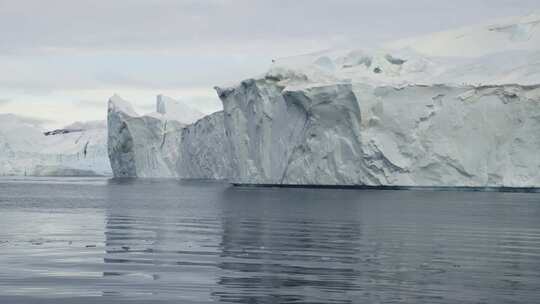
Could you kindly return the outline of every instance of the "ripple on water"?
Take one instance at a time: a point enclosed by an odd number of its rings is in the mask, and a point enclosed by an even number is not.
[[[0,183],[0,300],[55,299],[118,299],[133,301],[259,303],[366,303],[389,302],[422,303],[537,303],[540,297],[540,196],[534,193],[456,193],[448,192],[276,189],[237,190],[223,184],[167,181],[118,183],[39,181]]]

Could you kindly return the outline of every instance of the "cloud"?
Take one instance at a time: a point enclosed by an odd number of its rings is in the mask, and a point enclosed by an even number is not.
[[[106,99],[114,93],[126,96],[144,110],[153,107],[155,94],[163,93],[191,102],[204,112],[212,112],[220,108],[220,103],[212,89],[214,85],[223,86],[264,72],[273,58],[305,53],[336,46],[373,46],[388,40],[451,28],[509,15],[522,15],[538,7],[538,0],[461,0],[449,1],[415,0],[402,1],[392,0],[204,0],[113,0],[20,0],[14,1],[0,0],[0,67],[0,96],[18,102],[0,102],[2,110],[9,109],[18,113],[29,113],[58,121],[93,119],[105,119]]]
[[[27,116],[9,113],[5,113],[5,114],[0,113],[0,116],[4,116],[4,119],[8,118],[14,120],[39,127],[55,122],[52,120],[46,119],[39,117]]]
[[[523,14],[538,6],[537,1],[529,0],[516,1],[500,0],[458,0],[449,2],[425,0],[393,1],[389,0],[301,0],[296,1],[276,0],[257,1],[239,0],[209,0],[205,1],[189,0],[185,1],[167,0],[146,1],[142,0],[89,1],[55,0],[19,0],[0,2],[0,31],[2,35],[2,49],[6,52],[47,52],[52,53],[73,50],[77,52],[112,50],[118,51],[141,50],[149,52],[159,50],[221,52],[231,48],[239,51],[244,48],[250,48],[259,41],[266,41],[260,45],[270,49],[282,47],[281,43],[287,41],[325,41],[340,36],[346,39],[356,39],[363,43],[378,42],[385,39],[428,31],[438,30],[465,23],[475,23],[481,18],[491,18],[511,14]]]
[[[70,101],[71,97],[65,93],[60,94],[56,93],[48,98],[38,96],[28,95],[17,95],[11,102],[1,106],[0,113],[11,113],[24,118],[24,122],[49,128],[55,128],[64,126],[75,121],[98,120],[102,120],[106,119],[106,113],[107,109],[105,100],[102,107],[83,107],[76,103]]]
[[[20,120],[26,123],[31,124],[38,126],[42,126],[47,124],[54,123],[54,121],[49,119],[46,119],[38,117],[23,116],[19,116]]]
[[[74,101],[73,104],[78,107],[87,108],[102,109],[106,107],[107,105],[107,101],[105,100],[100,100],[102,101],[96,100],[76,100],[78,101]]]
[[[0,106],[1,106],[10,102],[11,102],[11,99],[5,98],[0,98]]]

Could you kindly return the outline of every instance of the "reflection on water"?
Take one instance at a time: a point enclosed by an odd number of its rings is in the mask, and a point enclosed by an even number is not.
[[[277,189],[232,188],[225,184],[208,182],[180,182],[167,180],[79,181],[0,181],[0,300],[21,301],[32,299],[83,303],[85,299],[104,304],[111,301],[188,303],[193,302],[269,303],[539,303],[540,297],[540,195],[532,193],[498,193]]]

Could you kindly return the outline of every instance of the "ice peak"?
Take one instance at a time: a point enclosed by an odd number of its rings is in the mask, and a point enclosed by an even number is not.
[[[176,120],[185,124],[190,124],[196,121],[204,116],[204,114],[188,105],[186,103],[161,94],[156,96],[156,112],[163,115],[167,119],[172,119]]]
[[[162,94],[158,94],[156,97],[156,112],[162,114],[166,114],[167,112],[167,103],[173,103],[177,102],[177,101],[169,97]]]
[[[115,94],[113,96],[109,98],[108,105],[108,111],[111,112],[111,111],[118,112],[122,112],[130,116],[138,116],[138,115],[129,102],[123,99],[119,96],[119,95]]]

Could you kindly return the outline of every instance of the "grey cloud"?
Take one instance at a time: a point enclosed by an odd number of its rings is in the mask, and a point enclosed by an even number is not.
[[[96,73],[98,74],[94,76],[96,80],[104,85],[108,85],[120,87],[125,86],[135,86],[139,88],[155,88],[160,86],[159,82],[156,82],[155,79],[144,79],[137,75],[129,75],[125,73],[120,71],[116,71],[112,72],[108,71],[109,72]],[[141,76],[144,76],[145,72],[141,70]]]
[[[76,0],[0,0],[0,65],[5,73],[0,73],[0,96],[12,96],[3,93],[14,91],[23,95],[39,95],[45,101],[56,102],[52,93],[64,90],[98,90],[122,93],[123,88],[142,89],[159,93],[168,89],[178,91],[191,88],[209,88],[230,83],[262,73],[268,67],[271,58],[299,54],[343,44],[350,46],[370,46],[388,40],[482,22],[494,18],[525,14],[538,8],[538,0],[464,0],[446,1],[424,0],[235,0]],[[189,97],[199,106],[209,111],[219,107],[219,99],[210,97],[183,96],[179,98]],[[99,106],[83,99],[92,97],[81,96],[81,107],[91,108]]]
[[[48,119],[40,118],[36,117],[22,116],[23,117],[19,117],[22,121],[27,123],[39,126],[42,126],[46,124],[54,123],[55,121]]]
[[[40,127],[46,124],[54,123],[55,121],[38,117],[27,116],[9,113],[3,114],[0,113],[0,116],[3,116],[5,120],[6,119],[11,119],[16,120],[20,122],[29,124]]]
[[[3,105],[7,104],[7,103],[11,102],[11,99],[4,98],[0,98],[0,106]]]
[[[51,0],[21,0],[17,1],[0,1],[0,31],[4,39],[0,48],[5,51],[22,50],[27,51],[73,49],[116,50],[150,50],[176,48],[181,50],[207,48],[220,52],[220,46],[232,44],[240,47],[256,40],[265,40],[271,43],[278,44],[286,39],[329,39],[340,36],[366,43],[448,28],[453,26],[477,22],[483,19],[525,13],[539,6],[536,0],[509,1],[505,0],[467,0],[445,1],[419,0],[402,1],[380,0],[303,0],[295,1],[275,0],[259,1],[237,0],[183,1],[167,0],[147,1],[139,0],[91,1]]]
[[[74,101],[73,104],[79,107],[88,108],[92,108],[101,109],[106,107],[107,106],[107,102],[106,101],[88,100],[77,100],[79,101]]]

